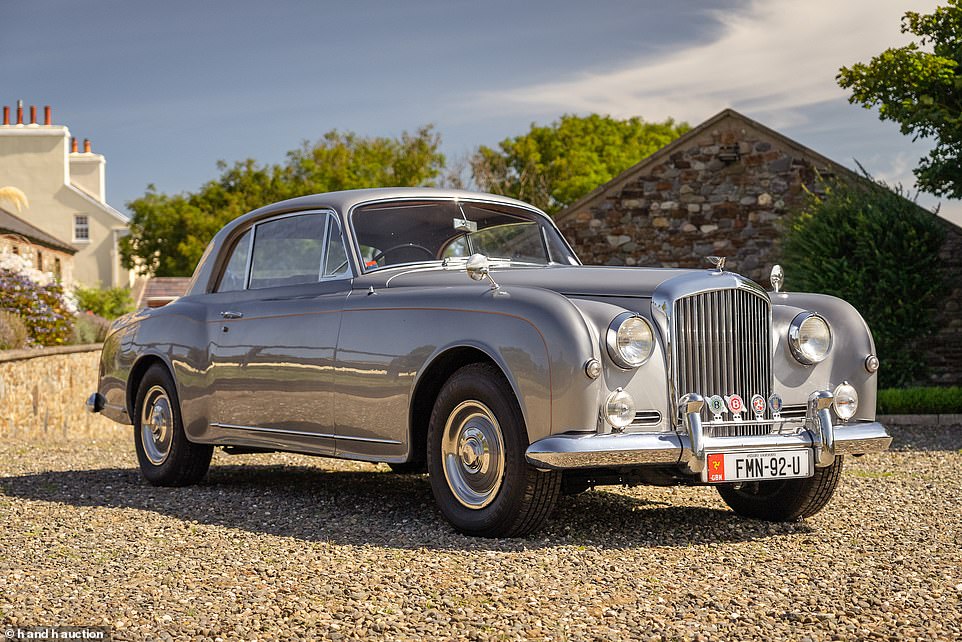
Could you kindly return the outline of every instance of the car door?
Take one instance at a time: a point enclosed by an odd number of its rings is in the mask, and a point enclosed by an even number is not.
[[[334,453],[333,377],[335,352],[344,300],[351,289],[351,274],[338,221],[331,212],[301,212],[258,222],[238,240],[214,295],[209,297],[208,314],[210,400],[209,407],[211,431],[219,443],[295,449],[326,454]]]

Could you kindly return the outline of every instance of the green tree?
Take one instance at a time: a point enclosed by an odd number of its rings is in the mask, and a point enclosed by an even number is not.
[[[594,114],[584,117],[565,115],[558,121],[546,126],[532,124],[529,133],[503,140],[496,150],[485,146],[479,148],[470,161],[474,181],[481,189],[527,201],[551,213],[558,211],[664,146],[690,129],[689,124],[668,119],[663,122],[650,123],[636,117],[624,120]]]
[[[935,329],[937,308],[944,292],[945,282],[939,257],[945,231],[936,214],[923,209],[907,198],[901,187],[893,190],[873,179],[848,183],[836,180],[824,183],[824,196],[809,195],[807,203],[789,219],[782,250],[788,282],[792,290],[821,292],[842,298],[855,306],[871,327],[882,366],[879,373],[881,387],[891,387],[924,380],[926,367],[919,357],[918,344]]]
[[[305,142],[300,148],[289,152],[283,164],[261,165],[251,159],[228,164],[222,161],[218,163],[219,177],[204,184],[197,192],[173,195],[162,194],[151,184],[143,196],[126,204],[133,214],[130,224],[130,235],[122,240],[121,252],[125,266],[158,276],[189,276],[211,238],[227,222],[249,211],[276,201],[314,193],[369,187],[430,185],[444,168],[444,157],[439,151],[440,137],[431,126],[424,126],[412,134],[405,132],[399,138],[365,137],[349,132],[330,131],[314,144]]]
[[[959,0],[948,0],[947,6],[937,8],[932,14],[905,12],[900,31],[918,36],[918,41],[899,48],[891,48],[872,58],[869,63],[859,63],[840,69],[837,80],[841,87],[853,90],[849,101],[870,109],[878,105],[880,119],[897,122],[903,134],[919,138],[935,138],[936,146],[914,171],[920,190],[957,199],[962,197],[962,64],[962,7]]]

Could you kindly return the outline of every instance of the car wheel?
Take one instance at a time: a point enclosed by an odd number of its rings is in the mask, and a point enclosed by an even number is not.
[[[428,431],[428,466],[433,493],[441,511],[457,530],[465,534],[488,537],[514,537],[526,535],[540,527],[552,511],[560,492],[561,474],[555,471],[542,472],[529,465],[524,456],[529,443],[522,413],[511,388],[499,369],[489,364],[471,364],[460,369],[444,384],[433,408]]]
[[[152,484],[158,486],[182,486],[195,484],[207,474],[214,446],[189,442],[183,427],[177,394],[172,377],[166,368],[160,365],[155,365],[148,369],[140,383],[136,397],[134,417],[134,439],[137,456],[142,474]]]
[[[839,482],[843,465],[841,456],[837,456],[831,466],[816,469],[814,476],[809,478],[777,481],[746,482],[739,487],[733,484],[718,485],[717,489],[725,503],[741,516],[772,521],[791,521],[804,519],[817,513],[829,503]]]

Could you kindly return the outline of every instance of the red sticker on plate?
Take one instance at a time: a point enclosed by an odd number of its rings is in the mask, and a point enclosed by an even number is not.
[[[727,401],[729,409],[733,414],[741,414],[744,410],[744,403],[742,399],[739,395],[735,394],[727,398]]]
[[[720,453],[710,454],[707,457],[707,477],[709,482],[715,482],[724,481],[724,454]]]

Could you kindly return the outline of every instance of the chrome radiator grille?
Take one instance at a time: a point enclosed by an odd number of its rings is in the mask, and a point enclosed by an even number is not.
[[[750,291],[738,289],[726,289],[692,295],[676,300],[673,307],[673,328],[675,365],[674,372],[677,395],[694,392],[707,397],[711,395],[727,396],[737,393],[743,398],[746,407],[745,418],[754,418],[750,405],[752,395],[759,394],[767,400],[771,392],[771,320],[770,303],[766,298]],[[770,411],[766,409],[766,418],[770,418]]]

